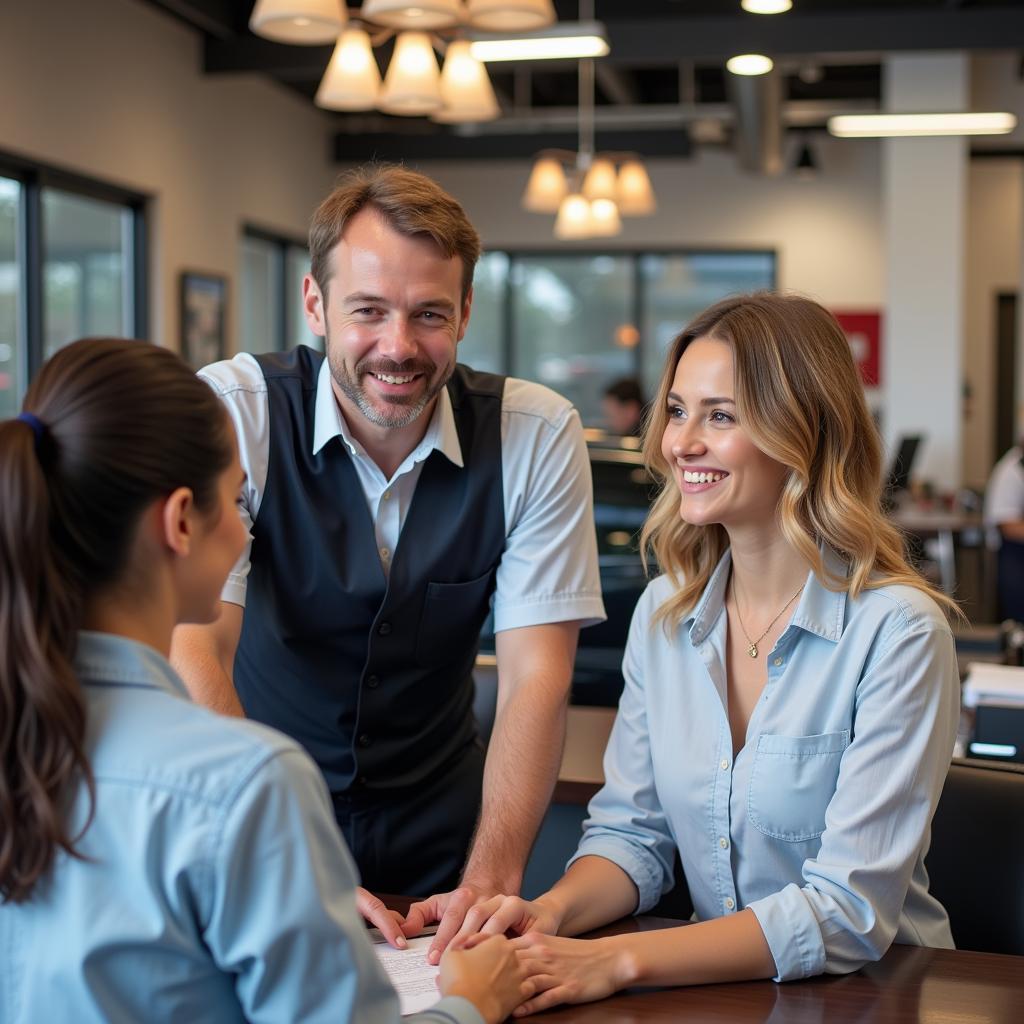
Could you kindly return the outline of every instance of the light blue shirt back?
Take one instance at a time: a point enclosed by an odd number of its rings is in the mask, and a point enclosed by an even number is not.
[[[697,607],[669,635],[651,619],[674,590],[668,576],[653,581],[637,605],[624,662],[625,688],[605,758],[606,785],[593,800],[577,857],[596,853],[627,872],[639,890],[639,912],[650,908],[671,885],[674,854],[677,846],[698,918],[709,919],[749,908],[757,915],[775,960],[779,980],[852,971],[883,954],[892,941],[950,948],[952,941],[946,912],[929,893],[924,861],[930,838],[930,825],[951,757],[959,710],[959,680],[951,632],[938,606],[919,589],[899,585],[867,590],[855,599],[827,588],[811,573],[791,622],[767,657],[768,681],[749,722],[744,744],[734,760],[727,708],[725,592],[731,563],[728,553],[716,569]],[[828,551],[825,565],[845,578],[846,566]]]
[[[254,723],[220,717],[191,703],[183,685],[163,656],[149,647],[107,634],[81,633],[75,665],[84,688],[88,718],[86,748],[96,782],[95,815],[86,829],[88,806],[84,785],[75,796],[71,817],[73,833],[85,828],[76,859],[60,853],[53,870],[25,903],[0,905],[0,1021],[7,1024],[71,1021],[80,1024],[281,1022],[398,1022],[398,998],[379,965],[354,902],[355,869],[336,826],[322,778],[310,758],[289,738]],[[480,1024],[481,1017],[467,1000],[450,997],[416,1020]]]

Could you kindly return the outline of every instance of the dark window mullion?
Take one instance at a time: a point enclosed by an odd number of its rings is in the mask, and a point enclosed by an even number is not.
[[[43,249],[44,245],[41,188],[37,177],[33,176],[23,180],[23,200],[21,226],[24,260],[24,333],[26,348],[26,380],[31,380],[42,365],[44,350],[45,327],[44,322]]]

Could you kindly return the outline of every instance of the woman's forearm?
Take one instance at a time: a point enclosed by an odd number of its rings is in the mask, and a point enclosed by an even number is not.
[[[616,950],[616,980],[619,988],[634,986],[675,986],[761,979],[775,976],[777,969],[766,939],[755,914],[749,909],[733,915],[677,928],[615,936],[597,941]]]
[[[576,861],[550,891],[536,901],[550,907],[559,923],[558,934],[574,936],[634,913],[638,902],[638,890],[628,875],[614,863],[600,856],[585,856]]]

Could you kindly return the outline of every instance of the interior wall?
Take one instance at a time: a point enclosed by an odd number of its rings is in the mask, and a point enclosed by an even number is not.
[[[1021,254],[1024,236],[1024,158],[973,159],[969,165],[964,347],[964,378],[970,390],[970,399],[965,409],[962,470],[963,480],[968,487],[983,488],[992,465],[1004,453],[995,451],[996,295],[1018,290],[1021,278]]]
[[[212,77],[201,74],[201,44],[197,32],[138,0],[36,0],[3,4],[0,39],[0,148],[151,195],[150,290],[151,339],[178,349],[178,273],[185,268],[223,273],[230,280],[229,350],[234,350],[238,317],[239,236],[244,223],[254,223],[301,239],[306,234],[310,213],[331,184],[337,170],[329,161],[330,120],[303,99],[256,75]]]

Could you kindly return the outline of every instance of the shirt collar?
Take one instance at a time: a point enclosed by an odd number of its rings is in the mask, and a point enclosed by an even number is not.
[[[76,673],[84,684],[138,687],[161,690],[186,700],[190,699],[185,685],[166,659],[152,647],[119,635],[83,630],[77,634],[76,648],[73,661]]]
[[[838,642],[842,633],[848,592],[828,590],[812,570],[809,574],[790,625],[808,631],[832,642]],[[691,642],[695,645],[700,644],[708,635],[723,610],[731,560],[731,551],[726,550],[712,574],[702,596],[692,612],[682,621],[689,626]],[[826,573],[844,579],[849,575],[849,565],[830,546],[822,544],[821,551]]]
[[[333,391],[329,363],[325,357],[319,371],[315,400],[312,454],[316,456],[325,445],[336,437],[340,438],[353,457],[366,457],[365,449],[353,438]],[[410,456],[413,462],[424,461],[435,448],[457,467],[463,468],[464,463],[449,392],[446,386],[440,392],[424,437]]]

